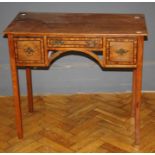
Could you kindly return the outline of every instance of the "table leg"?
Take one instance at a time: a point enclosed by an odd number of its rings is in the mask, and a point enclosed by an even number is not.
[[[13,92],[14,102],[15,108],[16,122],[17,132],[18,138],[21,138],[19,139],[23,138],[23,134],[22,121],[22,115],[21,110],[20,95],[19,84],[18,75],[18,71],[16,65],[14,52],[13,43],[13,39],[12,35],[9,35],[8,37],[8,41],[10,53],[10,58],[11,74],[12,78]]]
[[[132,77],[133,75],[132,84],[132,99],[131,112],[131,117],[134,117],[135,115],[135,110],[136,96],[136,69],[133,70],[133,74]]]
[[[15,106],[16,118],[17,134],[19,138],[23,138],[23,134],[22,121],[22,114],[21,109],[20,94],[19,86],[18,75],[18,71],[17,69],[13,69],[13,66],[12,68],[12,81],[13,85],[14,99]]]
[[[32,82],[31,73],[31,69],[30,68],[26,68],[26,73],[27,87],[28,101],[28,106],[29,112],[33,112],[33,96],[32,93],[33,95],[32,86]]]
[[[135,112],[134,110],[135,114],[134,112],[135,116],[135,144],[139,144],[140,142],[140,113],[141,99],[141,95],[142,97],[141,92],[141,86],[142,78],[140,74],[141,74],[141,70],[139,69],[137,69],[136,74],[136,88],[135,92],[136,90],[135,98],[134,103],[135,101]]]
[[[136,89],[135,92],[136,92],[135,99],[135,144],[139,144],[140,142],[140,109],[141,103],[142,91],[141,93],[142,87],[142,66],[143,54],[143,50],[144,38],[142,37],[138,37],[138,46],[137,61],[137,67],[135,73],[135,79],[136,77],[135,82]]]

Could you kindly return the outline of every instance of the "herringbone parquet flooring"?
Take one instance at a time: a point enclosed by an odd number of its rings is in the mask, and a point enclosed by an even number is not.
[[[130,116],[132,97],[130,93],[109,93],[105,94],[87,94],[65,95],[38,96],[34,97],[34,106],[35,108],[34,113],[29,113],[27,109],[27,101],[26,97],[21,97],[22,103],[23,122],[24,130],[24,139],[20,140],[17,138],[16,133],[14,115],[14,109],[12,99],[12,97],[0,97],[0,152],[155,152],[155,93],[144,93],[143,95],[141,111],[141,144],[138,146],[134,146],[134,120]]]

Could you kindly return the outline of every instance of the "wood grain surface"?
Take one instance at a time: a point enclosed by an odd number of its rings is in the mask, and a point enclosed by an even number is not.
[[[21,33],[35,33],[40,34],[38,33],[61,34],[86,34],[113,35],[131,35],[140,36],[138,35],[146,36],[147,34],[145,23],[144,15],[140,14],[113,14],[81,13],[48,13],[28,12],[20,12],[12,22],[4,31],[5,34],[10,33],[18,34]]]
[[[134,141],[134,118],[130,116],[131,111],[132,93],[105,93],[100,94],[78,94],[66,95],[34,96],[34,104],[35,108],[33,113],[29,113],[27,107],[27,97],[21,97],[23,114],[24,139],[19,140],[16,134],[14,119],[14,113],[13,97],[0,97],[0,152],[6,153],[7,152],[57,152],[90,152],[94,153],[99,152],[108,152],[112,153],[121,152],[155,152],[155,143],[154,139],[155,135],[155,93],[145,93],[142,95],[141,114],[141,123],[140,127],[141,133],[141,142],[139,147],[133,145]]]

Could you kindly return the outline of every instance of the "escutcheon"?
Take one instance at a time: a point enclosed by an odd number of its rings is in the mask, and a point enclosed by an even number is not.
[[[35,51],[30,47],[26,47],[28,48],[24,49],[24,51],[26,54],[26,55],[30,56],[34,54]]]
[[[116,53],[120,54],[118,55],[123,55],[127,53],[129,51],[122,48],[118,50],[116,50]]]

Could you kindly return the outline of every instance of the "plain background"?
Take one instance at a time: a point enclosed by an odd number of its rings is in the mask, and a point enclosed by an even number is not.
[[[82,3],[64,2],[54,3],[56,2],[46,3],[41,2],[37,3],[21,3],[0,3],[0,30],[1,34],[0,39],[0,96],[12,95],[12,85],[10,71],[9,60],[9,56],[7,44],[7,39],[3,37],[2,33],[5,28],[11,21],[16,15],[19,11],[54,12],[78,12],[111,13],[140,13],[145,14],[146,21],[149,34],[148,39],[145,43],[144,54],[143,81],[143,91],[155,91],[155,52],[155,21],[154,17],[155,13],[155,3],[141,3],[143,2],[135,3],[130,2],[124,3],[118,2],[114,3],[100,2],[102,3],[97,2],[89,3],[91,2]],[[98,65],[88,58],[76,55],[69,55],[59,59],[51,66],[49,70],[32,70],[33,80],[33,90],[34,94],[41,94],[64,93],[85,93],[108,92],[116,92],[129,91],[131,90],[132,76],[132,72],[102,71]],[[25,96],[26,92],[25,70],[19,70],[19,75],[21,94]]]

